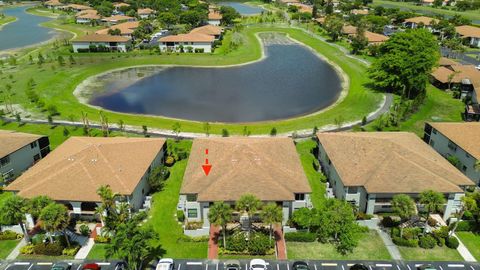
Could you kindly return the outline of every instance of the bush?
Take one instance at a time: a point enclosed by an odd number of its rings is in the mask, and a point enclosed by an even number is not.
[[[201,229],[203,225],[203,222],[189,222],[185,225],[185,229],[188,230],[192,230]]]
[[[436,230],[435,230],[432,232],[434,237],[438,239],[444,238],[443,239],[448,237],[449,231],[449,227],[447,226],[443,226]]]
[[[422,230],[419,228],[406,228],[404,229],[403,230],[403,238],[408,239],[418,239],[420,234],[421,234]]]
[[[373,218],[373,215],[364,213],[362,212],[358,212],[356,218],[358,220],[369,220]]]
[[[304,232],[289,232],[284,235],[286,241],[295,242],[313,242],[317,239],[316,234],[312,233]]]
[[[165,165],[168,167],[174,166],[172,165],[176,162],[175,161],[174,157],[170,156],[168,156],[165,161]]]
[[[236,233],[226,239],[227,241],[227,249],[231,251],[242,252],[247,252],[248,248],[248,243],[243,233]]]
[[[79,250],[80,248],[79,246],[75,246],[75,247],[66,248],[62,251],[62,255],[69,256],[75,256]]]
[[[203,53],[204,51],[204,49],[202,48],[195,48],[194,52],[197,53]]]
[[[249,254],[254,255],[265,255],[267,254],[269,250],[273,248],[274,242],[269,239],[269,236],[261,233],[251,233],[249,242],[248,243],[248,250]]]
[[[191,237],[184,235],[182,235],[178,240],[178,242],[208,242],[210,237],[209,236],[205,236]]]
[[[399,237],[393,237],[392,239],[395,244],[399,246],[414,247],[418,247],[419,241],[418,239],[406,239]]]
[[[452,249],[457,249],[459,245],[459,243],[458,239],[452,236],[451,236],[445,239],[447,240],[445,242],[446,246]]]
[[[5,230],[7,231],[0,232],[0,240],[13,240],[20,239],[24,236],[21,234],[19,234],[15,232],[10,230]]]
[[[430,217],[428,217],[427,224],[432,227],[435,227],[436,226],[438,222],[434,219]]]
[[[426,235],[424,236],[419,238],[419,243],[418,243],[421,248],[428,249],[432,249],[436,246],[437,242],[437,240],[433,237],[430,235]]]
[[[110,242],[110,238],[108,237],[103,236],[99,235],[98,235],[94,238],[94,242],[97,243],[108,243]]]
[[[470,221],[459,221],[457,226],[456,231],[473,231],[475,226],[474,222]],[[453,224],[452,222],[451,226],[455,226]]]
[[[42,243],[45,239],[45,234],[35,234],[31,239],[31,243],[34,245]]]
[[[34,246],[33,250],[35,255],[58,256],[62,255],[63,247],[61,244],[57,243],[41,243]]]
[[[29,255],[33,254],[34,250],[34,246],[33,244],[29,244],[29,245],[24,246],[20,248],[20,254]]]
[[[389,216],[387,216],[383,218],[381,222],[383,226],[389,228],[398,226],[400,222],[395,220],[391,217]]]
[[[177,210],[177,220],[180,222],[184,222],[185,218],[184,212],[181,210]]]
[[[80,224],[79,230],[81,235],[85,236],[89,236],[90,232],[90,230],[88,226],[84,224],[82,224],[81,226]]]

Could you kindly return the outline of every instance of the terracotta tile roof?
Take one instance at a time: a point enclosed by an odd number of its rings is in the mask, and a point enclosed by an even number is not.
[[[456,32],[463,37],[469,37],[480,38],[480,28],[478,27],[467,25],[461,25],[463,26],[459,26],[455,27]]]
[[[449,122],[429,122],[430,125],[452,141],[457,145],[467,152],[472,156],[478,160],[480,160],[480,122],[463,122],[459,123]]]
[[[382,43],[388,40],[389,39],[387,36],[368,31],[365,31],[364,34],[368,41],[368,43]]]
[[[357,27],[350,25],[344,25],[342,28],[341,32],[344,34],[349,35],[355,35],[357,30]]]
[[[222,15],[218,12],[213,11],[211,10],[208,15],[208,20],[220,20],[222,19]]]
[[[90,34],[74,39],[73,42],[121,42],[119,43],[131,41],[130,40],[130,38],[126,37],[100,34]]]
[[[85,10],[92,9],[92,7],[84,5],[76,4],[70,4],[64,7],[66,9]]]
[[[253,194],[263,201],[294,201],[294,193],[310,193],[311,190],[304,172],[292,139],[286,138],[259,138],[231,137],[229,138],[210,138],[194,140],[180,193],[185,194],[197,194],[197,201],[236,201],[245,193]],[[213,166],[209,175],[206,177],[201,167],[205,162],[205,149],[208,149],[209,164]]]
[[[473,65],[462,65],[458,64],[456,65],[450,65],[451,69],[441,66],[433,70],[431,74],[434,78],[442,83],[448,83],[449,76],[455,73],[452,78],[451,83],[461,83],[463,79],[468,79],[473,85],[475,89],[480,88],[480,71],[476,69]]]
[[[323,24],[325,21],[325,17],[319,17],[321,18],[316,18],[315,21],[321,24]]]
[[[155,10],[149,8],[145,8],[143,9],[138,9],[137,13],[140,15],[147,15],[151,14],[155,12]]]
[[[0,158],[4,157],[37,140],[43,136],[38,135],[18,132],[7,130],[0,130]]]
[[[221,35],[223,31],[223,28],[218,26],[212,25],[207,25],[199,27],[198,27],[191,30],[190,33],[196,33],[208,35],[213,35],[213,36],[217,35]]]
[[[441,57],[439,60],[439,66],[447,66],[458,65],[461,64],[451,59],[445,57]]]
[[[438,23],[439,21],[439,20],[434,18],[423,16],[418,16],[420,17],[415,17],[406,19],[405,22],[409,22],[419,24],[419,23],[423,23],[424,25],[428,26],[432,24],[432,22]]]
[[[50,6],[61,6],[65,5],[58,0],[50,0],[48,1],[47,1],[43,4]]]
[[[197,33],[189,33],[187,34],[171,35],[159,39],[159,42],[214,42],[215,38],[214,36]]]
[[[91,9],[89,10],[84,10],[79,12],[74,16],[78,19],[90,19],[97,20],[101,19],[101,16],[99,15],[97,10]]]
[[[297,6],[299,11],[300,12],[307,13],[311,13],[313,12],[313,8],[312,6],[301,3],[291,3],[292,6]]]
[[[130,5],[126,3],[120,2],[114,2],[113,5],[115,8],[125,7],[129,7]]]
[[[64,201],[97,202],[101,200],[95,191],[102,185],[110,185],[113,191],[125,195],[131,195],[155,158],[162,149],[165,143],[165,139],[151,138],[128,138],[114,137],[110,138],[82,137],[71,137],[35,165],[25,172],[5,189],[12,191],[18,191],[20,196],[28,198],[40,195],[46,195],[57,201]]]
[[[287,4],[296,3],[300,3],[300,1],[298,0],[278,0],[282,3]]]
[[[338,133],[318,133],[317,137],[323,147],[345,186],[362,186],[370,193],[409,193],[414,194],[429,189],[444,193],[457,192],[463,192],[459,186],[465,186],[474,185],[474,183],[453,166],[444,158],[414,134],[405,132],[340,132]]]
[[[115,25],[108,28],[99,30],[95,32],[97,34],[108,35],[108,32],[111,28],[112,30],[119,29],[122,35],[130,35],[139,27],[139,23],[138,21],[135,21],[131,22],[126,22]]]
[[[352,11],[351,9],[351,14],[358,15],[367,15],[369,14],[369,10],[367,9],[353,9]]]
[[[122,15],[114,15],[112,16],[103,18],[102,21],[110,22],[114,22],[130,20],[135,20],[135,18],[133,17]]]

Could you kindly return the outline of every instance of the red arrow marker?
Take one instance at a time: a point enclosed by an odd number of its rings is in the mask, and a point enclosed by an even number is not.
[[[206,176],[208,176],[210,171],[212,167],[212,165],[208,163],[208,158],[207,160],[206,158],[205,163],[206,164],[202,165],[202,168]]]

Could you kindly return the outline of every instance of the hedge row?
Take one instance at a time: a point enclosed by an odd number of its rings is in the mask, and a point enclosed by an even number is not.
[[[15,232],[10,230],[5,230],[7,231],[0,232],[0,240],[13,240],[20,239],[24,236],[21,234],[19,234]]]
[[[315,241],[317,237],[316,234],[312,233],[304,232],[289,232],[284,234],[284,237],[286,241],[295,242],[313,242]]]

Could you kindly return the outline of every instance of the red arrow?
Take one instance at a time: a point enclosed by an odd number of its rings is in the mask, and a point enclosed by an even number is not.
[[[212,165],[210,164],[204,164],[206,165],[202,165],[203,170],[206,176],[208,176],[210,171],[212,167]]]

